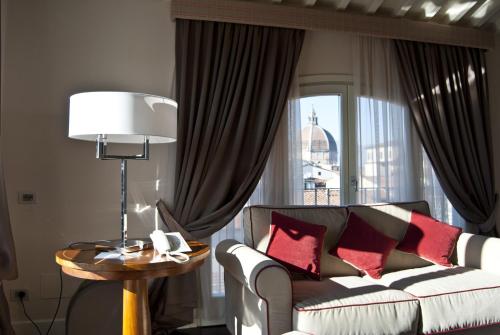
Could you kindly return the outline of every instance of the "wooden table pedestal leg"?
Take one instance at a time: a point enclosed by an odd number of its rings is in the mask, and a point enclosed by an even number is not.
[[[139,280],[124,280],[123,285],[123,335],[150,335],[151,333],[150,317],[148,301],[148,296],[147,279],[141,279]]]

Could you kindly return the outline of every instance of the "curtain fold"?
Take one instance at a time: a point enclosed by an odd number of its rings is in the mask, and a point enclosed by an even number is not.
[[[0,149],[0,334],[14,334],[11,324],[9,306],[3,289],[2,280],[13,280],[17,278],[18,274],[14,242],[11,229],[5,184],[3,168],[3,157]]]
[[[257,185],[265,167],[285,106],[304,38],[304,31],[289,29],[176,19],[176,82],[178,109],[178,129],[175,196],[172,217],[177,224],[171,224],[169,229],[181,231],[187,238],[203,239],[224,227],[242,209]],[[164,313],[182,314],[180,309],[187,311],[195,307],[197,286],[194,272],[182,278],[175,277],[156,280],[151,287],[151,312],[154,327],[172,327]],[[172,302],[169,294],[184,291],[182,299]]]
[[[395,41],[398,64],[403,86],[413,119],[420,138],[442,188],[452,205],[467,222],[477,226],[481,233],[494,233],[496,197],[494,186],[492,147],[490,129],[487,75],[484,51],[478,49],[405,41]]]
[[[415,167],[420,146],[414,141],[410,114],[402,91],[398,71],[393,65],[396,60],[396,54],[391,40],[360,36],[355,38],[353,47],[354,61],[354,76],[356,101],[356,160],[358,180],[357,203],[366,203],[404,201],[415,200],[418,196],[418,191]]]
[[[178,129],[176,183],[173,215],[184,228],[196,238],[208,236],[223,227],[238,213],[253,191],[263,171],[284,109],[305,33],[297,30],[213,22],[177,20],[176,27],[177,101],[179,105],[179,122]]]
[[[13,280],[17,278],[17,266],[15,249],[10,222],[10,221],[4,175],[3,162],[3,157],[0,149],[0,280]]]
[[[10,317],[9,305],[3,291],[3,286],[1,280],[0,283],[0,334],[3,335],[14,335],[15,333],[12,327]]]
[[[2,280],[13,280],[17,278],[18,273],[15,249],[10,220],[5,183],[3,163],[3,154],[1,148],[1,135],[0,138],[0,334],[10,335],[15,333],[12,328],[8,303],[4,293]],[[3,113],[4,99],[4,76],[5,42],[6,12],[6,0],[1,0],[0,5],[0,109]]]

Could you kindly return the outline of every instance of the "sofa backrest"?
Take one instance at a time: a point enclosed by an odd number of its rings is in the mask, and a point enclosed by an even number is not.
[[[338,206],[251,206],[244,209],[244,243],[249,246],[262,252],[266,252],[268,246],[271,221],[271,215],[273,211],[310,223],[323,225],[327,227],[321,258],[321,272],[323,277],[354,275],[359,275],[359,271],[350,265],[327,253],[331,248],[336,245],[344,229],[349,212],[354,212],[382,233],[400,242],[406,234],[412,210],[416,210],[424,214],[431,215],[427,201],[415,201],[415,202],[363,205],[351,205],[346,207]],[[394,250],[390,254],[385,268],[385,272],[426,266],[432,264],[414,255]]]
[[[359,275],[359,272],[352,266],[329,254],[328,252],[337,242],[345,226],[347,214],[347,207],[317,206],[286,206],[282,207],[264,206],[252,206],[244,209],[244,243],[249,246],[262,252],[266,252],[268,246],[271,221],[271,214],[273,211],[310,223],[323,225],[327,227],[321,258],[321,270],[322,276],[326,277],[348,275]]]
[[[376,229],[386,235],[400,242],[404,237],[410,221],[411,211],[415,210],[430,216],[429,204],[425,201],[415,201],[413,202],[408,202],[381,204],[363,205],[351,205],[347,207],[348,213],[353,212],[365,220]],[[402,252],[398,250],[393,250],[390,254],[383,272],[388,272],[431,265],[431,263],[422,259],[416,255]]]

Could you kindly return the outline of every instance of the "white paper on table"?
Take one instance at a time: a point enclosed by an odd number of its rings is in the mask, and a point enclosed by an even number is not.
[[[137,253],[131,253],[124,255],[117,251],[108,252],[104,251],[97,254],[94,258],[94,259],[99,260],[119,260],[123,261],[127,258],[129,258],[133,257],[137,255]]]

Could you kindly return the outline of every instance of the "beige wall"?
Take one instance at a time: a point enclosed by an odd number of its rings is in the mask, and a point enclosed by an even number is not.
[[[311,32],[307,31],[298,67],[300,75],[313,75],[324,74],[349,75],[353,75],[353,66],[352,51],[353,35],[349,33],[325,32]]]
[[[22,0],[10,0],[8,6],[5,76],[6,85],[2,127],[8,195],[19,266],[19,279],[5,284],[8,295],[11,288],[27,288],[31,297],[26,306],[35,320],[50,319],[55,308],[58,285],[58,268],[54,262],[54,251],[76,241],[119,238],[119,163],[115,161],[99,161],[95,159],[95,147],[93,143],[67,139],[68,96],[76,92],[88,90],[112,90],[137,91],[170,96],[173,77],[175,26],[169,15],[169,0]],[[129,162],[129,236],[142,236],[153,229],[154,216],[150,209],[138,215],[134,210],[137,203],[154,205],[156,198],[171,193],[175,145],[163,145],[152,147],[151,162]],[[22,205],[17,203],[18,191],[35,191],[38,199],[35,205]],[[18,303],[11,303],[13,322],[25,321]],[[75,281],[66,276],[65,296],[69,297],[75,286]],[[24,333],[32,333],[32,327],[22,324],[17,327]],[[156,180],[160,180],[160,190],[156,191]],[[63,307],[58,317],[63,319],[65,311]],[[64,308],[68,299],[64,299]]]

